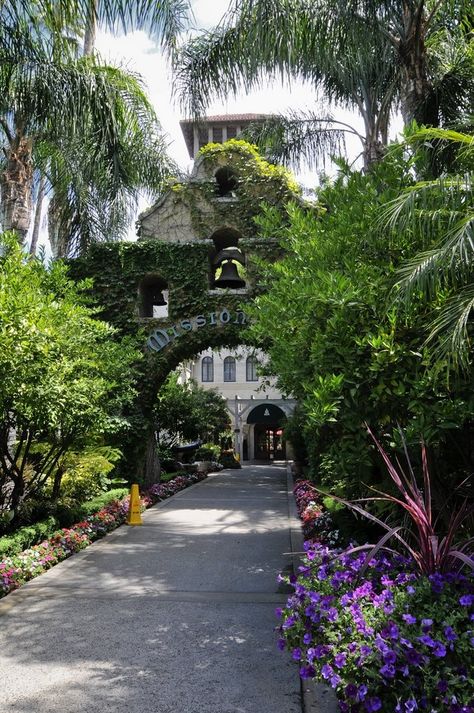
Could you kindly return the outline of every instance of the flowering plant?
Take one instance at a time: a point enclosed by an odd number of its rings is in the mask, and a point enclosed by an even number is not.
[[[334,546],[340,544],[340,538],[339,533],[336,529],[330,512],[324,509],[320,496],[310,481],[306,480],[298,480],[295,485],[293,490],[298,511],[299,516],[302,522],[303,535],[308,539],[325,543]]]
[[[18,554],[7,557],[0,562],[0,598],[17,588],[29,580],[41,574],[45,571],[124,523],[128,512],[129,504],[129,495],[121,500],[114,500],[103,508],[70,528],[64,528],[58,531],[50,538]],[[153,485],[141,498],[143,509],[169,497],[192,484],[198,482],[207,476],[203,473],[179,476],[167,483]]]
[[[473,673],[471,663],[474,652],[474,579],[472,574],[451,573],[423,575],[416,571],[412,561],[395,554],[379,552],[366,564],[366,553],[346,551],[337,556],[321,544],[305,543],[306,557],[299,576],[289,578],[295,590],[284,608],[277,612],[281,618],[279,646],[290,650],[294,659],[299,663],[301,677],[327,681],[336,691],[341,711],[355,713],[381,710],[385,713],[409,713],[423,709],[429,713],[474,713]],[[362,582],[359,574],[365,565],[366,569]]]

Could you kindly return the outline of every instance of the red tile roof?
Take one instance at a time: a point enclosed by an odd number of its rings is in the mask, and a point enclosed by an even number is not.
[[[220,115],[206,116],[201,118],[201,123],[220,122],[225,123],[236,122],[249,121],[253,121],[258,120],[264,118],[269,115],[264,114],[248,113],[246,114],[226,114]],[[195,123],[191,118],[186,120],[181,120],[180,123],[182,124]]]

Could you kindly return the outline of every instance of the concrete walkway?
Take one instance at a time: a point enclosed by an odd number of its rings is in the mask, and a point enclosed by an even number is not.
[[[276,574],[290,564],[290,526],[285,467],[246,466],[240,471],[223,471],[145,512],[143,527],[123,527],[7,597],[0,604],[0,710],[18,713],[301,713],[299,682],[295,665],[275,647],[275,608],[287,598],[277,590]]]

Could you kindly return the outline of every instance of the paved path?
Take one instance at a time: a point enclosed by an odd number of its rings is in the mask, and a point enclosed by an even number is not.
[[[275,647],[274,610],[286,597],[277,591],[276,573],[289,564],[290,536],[285,468],[281,467],[248,466],[239,471],[224,471],[145,512],[143,527],[123,527],[10,595],[0,604],[0,711],[20,713],[302,713],[297,672],[288,655],[279,653]]]

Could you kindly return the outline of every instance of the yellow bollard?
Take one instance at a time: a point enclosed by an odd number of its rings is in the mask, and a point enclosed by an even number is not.
[[[130,492],[130,499],[128,515],[126,521],[128,525],[142,525],[141,506],[141,502],[139,492],[139,488],[138,484],[132,484]]]

